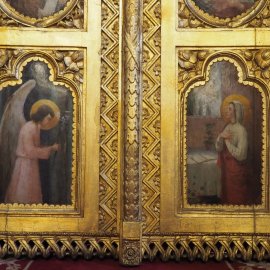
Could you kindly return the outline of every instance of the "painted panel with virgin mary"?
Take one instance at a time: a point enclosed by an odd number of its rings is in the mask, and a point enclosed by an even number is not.
[[[223,61],[212,64],[210,71],[210,80],[203,85],[196,87],[189,92],[187,100],[187,160],[188,200],[188,204],[206,204],[245,205],[260,204],[262,200],[262,186],[261,182],[262,162],[261,154],[262,152],[262,98],[260,92],[255,87],[238,83],[238,72],[235,66],[231,63]]]

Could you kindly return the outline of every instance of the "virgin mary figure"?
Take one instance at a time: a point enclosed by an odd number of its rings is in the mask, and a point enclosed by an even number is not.
[[[227,118],[228,123],[218,137],[216,141],[216,149],[219,153],[218,164],[221,170],[221,184],[222,188],[221,193],[221,202],[225,204],[233,204],[240,205],[248,203],[248,164],[247,160],[248,156],[248,138],[247,131],[243,124],[244,114],[244,107],[241,102],[234,100],[228,104],[225,117]]]

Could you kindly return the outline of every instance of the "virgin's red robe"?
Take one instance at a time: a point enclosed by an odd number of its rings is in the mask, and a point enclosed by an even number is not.
[[[223,150],[219,153],[218,164],[221,169],[221,187],[222,185],[221,194],[221,202],[224,204],[236,204],[234,205],[249,204],[248,187],[247,185],[248,181],[248,166],[246,161],[239,161],[230,154],[225,143]]]

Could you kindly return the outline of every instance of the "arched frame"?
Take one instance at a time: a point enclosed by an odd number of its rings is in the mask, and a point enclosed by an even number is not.
[[[23,209],[43,208],[45,212],[58,208],[71,212],[80,213],[80,205],[81,203],[79,198],[83,198],[81,195],[80,186],[82,185],[81,181],[82,169],[78,169],[77,165],[82,162],[81,157],[78,156],[77,148],[80,149],[80,138],[79,131],[81,128],[78,123],[82,123],[82,119],[78,118],[84,113],[79,109],[82,109],[82,93],[83,85],[77,85],[75,76],[79,74],[83,77],[82,70],[78,72],[67,72],[68,66],[64,66],[61,70],[59,66],[60,63],[52,55],[56,56],[62,53],[64,57],[71,53],[69,52],[60,52],[56,50],[48,51],[35,50],[23,51],[17,49],[3,50],[3,52],[8,56],[4,65],[8,66],[8,74],[1,75],[1,86],[0,84],[1,91],[5,91],[6,87],[11,86],[17,86],[17,88],[23,83],[22,78],[25,68],[29,63],[42,62],[49,68],[48,81],[52,82],[54,86],[63,86],[71,92],[73,108],[72,127],[73,125],[72,134],[72,141],[71,146],[72,158],[71,165],[72,163],[71,174],[71,184],[70,188],[71,204],[69,205],[46,204],[28,205],[15,203],[8,206],[10,212],[14,212],[18,211],[18,213]],[[78,62],[83,60],[83,50],[79,52],[82,57]],[[6,204],[0,203],[4,211],[6,208]],[[78,53],[78,51],[74,51],[73,53]]]
[[[178,198],[183,201],[178,204],[182,206],[183,210],[199,209],[201,206],[196,204],[192,205],[188,203],[188,187],[187,164],[188,155],[187,144],[187,131],[188,127],[187,123],[188,97],[193,89],[199,86],[205,85],[210,79],[210,70],[214,63],[225,62],[233,64],[237,68],[238,83],[244,85],[254,87],[254,91],[257,91],[261,97],[262,103],[262,116],[261,130],[258,130],[261,134],[262,149],[261,150],[260,158],[262,162],[261,167],[260,179],[257,180],[261,185],[261,203],[257,205],[249,204],[251,205],[231,205],[229,211],[240,208],[248,211],[268,209],[267,198],[269,195],[266,187],[269,182],[268,175],[266,171],[267,165],[269,163],[266,149],[268,148],[268,132],[267,134],[269,120],[267,118],[267,106],[269,98],[269,92],[267,84],[263,80],[258,77],[252,76],[249,75],[249,69],[242,56],[230,51],[221,51],[208,54],[206,51],[198,52],[200,60],[204,59],[201,72],[198,70],[196,75],[194,77],[189,76],[190,80],[186,83],[184,89],[179,89],[179,123],[180,127],[179,134],[179,157],[181,157],[181,163],[179,160],[180,167],[179,182],[177,185],[182,186],[182,191],[179,193]],[[207,204],[203,206],[205,210],[208,206],[212,211],[220,209],[228,210],[228,205],[220,204],[213,204],[212,207]],[[179,66],[179,75],[182,80],[184,67],[185,64]],[[184,53],[193,54],[195,53],[186,51]],[[179,57],[181,57],[181,50],[179,50]]]

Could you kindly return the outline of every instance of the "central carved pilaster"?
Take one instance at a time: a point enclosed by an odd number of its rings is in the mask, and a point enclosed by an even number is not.
[[[123,11],[123,60],[123,74],[122,87],[124,94],[124,184],[123,212],[122,219],[123,217],[122,232],[123,232],[121,244],[122,248],[121,260],[123,264],[134,265],[139,264],[141,260],[140,252],[141,248],[141,231],[140,227],[141,217],[141,204],[140,200],[141,180],[141,164],[142,160],[141,145],[142,89],[141,85],[142,81],[141,59],[142,49],[142,7],[141,0],[128,0],[124,2]],[[131,250],[134,252],[129,252]]]

